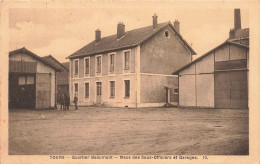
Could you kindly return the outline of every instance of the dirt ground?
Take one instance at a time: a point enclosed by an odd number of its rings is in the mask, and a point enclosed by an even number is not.
[[[9,155],[48,155],[53,154],[57,155],[61,154],[66,155],[127,155],[195,155],[246,155],[249,153],[248,110],[214,109],[188,109],[166,108],[141,108],[137,109],[119,108],[110,108],[82,107],[78,110],[61,111],[53,110],[9,110]]]

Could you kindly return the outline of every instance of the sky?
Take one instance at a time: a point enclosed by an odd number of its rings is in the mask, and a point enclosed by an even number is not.
[[[234,9],[201,9],[191,8],[177,9],[172,6],[167,5],[158,7],[142,5],[133,7],[120,7],[117,5],[104,6],[87,6],[80,8],[14,8],[9,10],[9,47],[10,51],[24,47],[40,56],[51,55],[61,62],[69,62],[65,58],[95,39],[95,29],[101,29],[101,37],[116,34],[117,22],[123,22],[127,31],[147,26],[152,25],[152,16],[155,12],[158,16],[158,23],[171,21],[172,23],[176,18],[180,23],[180,32],[183,37],[192,47],[198,54],[195,58],[202,55],[225,41],[229,35],[229,31],[234,25]],[[249,11],[245,9],[241,9],[242,28],[249,28]]]

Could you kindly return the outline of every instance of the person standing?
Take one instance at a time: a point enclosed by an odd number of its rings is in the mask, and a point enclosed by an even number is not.
[[[77,93],[75,93],[74,99],[73,103],[74,101],[75,106],[75,110],[78,110],[78,105],[77,107],[78,100]]]

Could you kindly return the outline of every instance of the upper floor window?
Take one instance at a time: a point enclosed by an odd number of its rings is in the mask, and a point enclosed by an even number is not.
[[[109,73],[114,73],[115,63],[115,54],[109,54]]]
[[[130,68],[130,51],[125,51],[124,54],[124,68],[125,70],[129,70]]]
[[[96,56],[96,72],[97,74],[101,74],[102,66],[102,56],[100,55],[98,56]]]
[[[74,61],[74,77],[77,77],[79,73],[79,60],[77,59],[75,60]]]
[[[90,72],[90,59],[91,58],[88,57],[84,58],[84,66],[85,66],[84,70],[85,76],[89,76]]]

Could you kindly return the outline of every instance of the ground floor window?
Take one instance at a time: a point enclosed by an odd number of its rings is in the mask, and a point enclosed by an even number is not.
[[[125,80],[125,98],[129,98],[130,96],[130,80]]]
[[[114,98],[115,96],[115,81],[110,81],[110,98]]]
[[[102,86],[101,82],[97,82],[96,85],[97,83],[97,96],[98,96],[102,95],[102,87],[100,86]]]
[[[89,83],[85,83],[85,98],[89,98]]]

